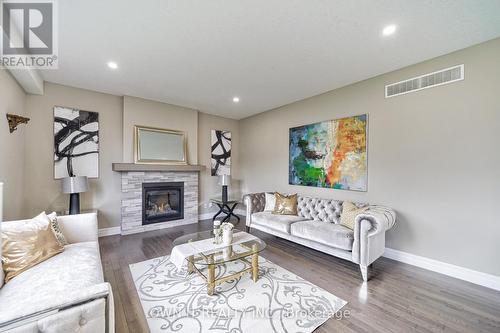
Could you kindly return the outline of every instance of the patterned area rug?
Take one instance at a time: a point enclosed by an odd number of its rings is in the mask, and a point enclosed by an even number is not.
[[[130,265],[137,291],[151,332],[217,332],[245,333],[282,332],[312,332],[342,308],[347,302],[259,256],[259,279],[256,283],[251,280],[250,274],[245,274],[239,278],[217,286],[213,296],[207,296],[204,280],[196,274],[186,276],[184,271],[178,272],[169,259],[169,255]],[[234,262],[219,268],[216,272],[217,277],[230,274],[242,269],[243,262]]]

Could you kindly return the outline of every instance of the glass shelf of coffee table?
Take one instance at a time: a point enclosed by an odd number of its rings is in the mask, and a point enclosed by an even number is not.
[[[207,294],[212,295],[216,285],[220,284],[228,280],[239,277],[247,272],[251,274],[254,281],[258,280],[258,254],[266,248],[266,243],[257,237],[253,236],[249,240],[225,246],[220,244],[216,246],[213,232],[210,230],[193,233],[181,236],[174,240],[173,245],[175,246],[192,242],[213,239],[215,249],[211,250],[203,251],[187,258],[188,264],[188,273],[196,272],[207,281]],[[215,267],[237,260],[244,262],[243,269],[233,274],[221,277],[215,278]],[[233,228],[234,239],[249,235],[241,231]]]

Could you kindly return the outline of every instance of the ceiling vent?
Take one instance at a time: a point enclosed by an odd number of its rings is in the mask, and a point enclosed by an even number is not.
[[[406,80],[391,84],[385,86],[385,97],[388,98],[413,92],[446,84],[462,80],[464,79],[464,64],[462,64],[431,73],[423,75]]]

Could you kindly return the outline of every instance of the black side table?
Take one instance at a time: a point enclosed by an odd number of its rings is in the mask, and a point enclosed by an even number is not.
[[[237,218],[238,222],[240,221],[240,217],[235,214],[233,212],[235,208],[239,202],[235,200],[229,200],[224,202],[223,200],[219,199],[210,199],[210,201],[214,203],[219,207],[219,211],[213,216],[212,221],[214,221],[220,214],[224,213],[226,215],[225,216],[222,221],[223,222],[230,220],[231,216],[233,216]]]

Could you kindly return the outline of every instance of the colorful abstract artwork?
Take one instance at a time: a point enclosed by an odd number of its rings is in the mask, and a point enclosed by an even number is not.
[[[346,190],[367,191],[367,114],[291,128],[289,132],[289,184],[321,187]]]

